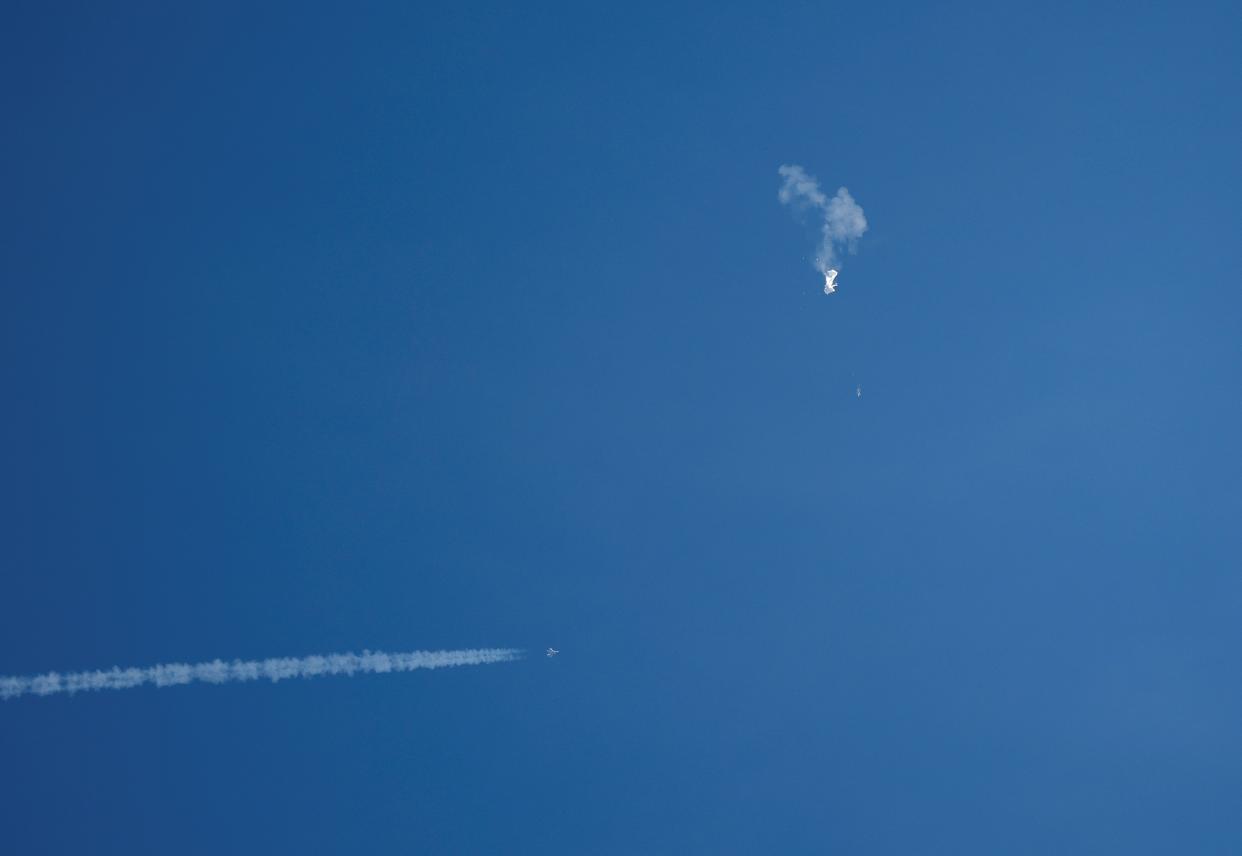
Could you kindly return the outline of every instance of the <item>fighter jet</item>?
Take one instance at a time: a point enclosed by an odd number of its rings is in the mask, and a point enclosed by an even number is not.
[[[838,271],[831,269],[825,272],[825,281],[824,294],[832,294],[836,289],[835,280],[838,274]]]
[[[561,652],[556,649],[549,647],[546,652],[546,656],[550,658],[555,656]]]

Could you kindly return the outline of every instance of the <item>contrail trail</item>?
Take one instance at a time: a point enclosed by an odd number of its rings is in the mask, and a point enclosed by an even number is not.
[[[110,689],[126,689],[149,684],[160,687],[192,683],[197,681],[215,684],[266,679],[275,682],[286,679],[362,673],[384,673],[508,662],[521,658],[523,649],[489,648],[393,653],[363,651],[362,655],[350,652],[294,658],[273,658],[255,661],[213,661],[194,664],[172,663],[150,667],[67,673],[52,672],[30,677],[0,677],[0,699],[6,700],[27,695],[48,695]]]

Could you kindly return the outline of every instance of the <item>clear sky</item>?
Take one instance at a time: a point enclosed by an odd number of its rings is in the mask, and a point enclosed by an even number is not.
[[[1234,854],[1242,841],[1242,525],[1242,298],[1238,284],[1242,157],[1242,23],[1235,3],[1145,4],[226,4],[8,4],[0,38],[0,675],[371,649],[528,647],[526,661],[439,672],[16,699],[0,704],[0,850],[7,854],[450,853]],[[777,201],[780,164],[801,164],[830,192],[847,185],[871,224],[829,298],[812,264],[816,235]]]

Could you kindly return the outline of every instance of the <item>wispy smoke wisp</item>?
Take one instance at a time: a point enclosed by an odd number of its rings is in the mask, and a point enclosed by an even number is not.
[[[816,179],[798,165],[782,165],[777,171],[783,180],[778,196],[780,202],[800,212],[813,208],[823,213],[822,240],[815,255],[815,267],[824,275],[839,265],[839,252],[842,247],[852,253],[856,248],[857,240],[867,231],[867,222],[863,211],[845,187],[839,188],[834,196],[830,197],[823,193]]]
[[[55,672],[29,677],[0,677],[0,698],[5,700],[27,695],[47,695],[111,689],[127,689],[148,684],[161,687],[200,682],[216,684],[264,679],[274,682],[286,679],[369,673],[377,674],[507,662],[521,658],[522,649],[497,649],[493,648],[437,651],[340,653],[298,658],[273,658],[257,661],[213,661],[195,664],[173,663],[144,668],[133,668],[60,674]]]

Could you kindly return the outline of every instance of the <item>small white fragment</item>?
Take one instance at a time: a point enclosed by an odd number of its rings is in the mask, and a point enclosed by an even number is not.
[[[830,294],[834,293],[836,289],[835,280],[839,272],[834,269],[830,269],[825,272],[825,279],[824,294]]]

